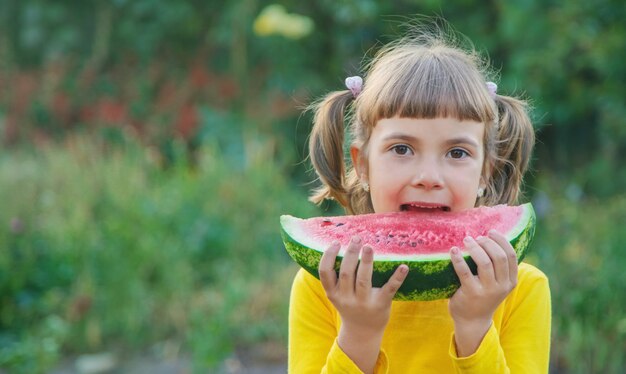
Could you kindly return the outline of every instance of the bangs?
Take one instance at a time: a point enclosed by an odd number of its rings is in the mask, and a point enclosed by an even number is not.
[[[366,127],[372,128],[378,120],[385,118],[400,117],[430,119],[444,117],[488,123],[495,121],[497,117],[494,99],[489,94],[482,74],[478,69],[477,57],[443,46],[427,47],[410,45],[381,52],[372,62],[371,69],[365,80],[365,88],[358,98],[360,111],[358,117]]]

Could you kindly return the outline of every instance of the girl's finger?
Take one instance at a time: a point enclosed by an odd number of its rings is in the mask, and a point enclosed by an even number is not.
[[[493,263],[490,258],[482,247],[472,238],[468,236],[464,240],[465,247],[469,253],[471,257],[477,265],[478,269],[478,278],[480,282],[486,285],[490,285],[496,283]]]
[[[392,300],[396,293],[399,289],[406,278],[409,270],[408,266],[402,263],[396,270],[387,283],[385,283],[381,289],[381,293],[383,297],[388,301]]]
[[[467,288],[473,289],[477,287],[477,283],[478,281],[471,271],[462,254],[460,249],[457,247],[453,247],[450,252],[452,265],[456,273],[459,278],[462,287]]]
[[[344,254],[343,260],[342,260],[339,272],[339,291],[344,294],[349,294],[354,293],[354,287],[356,270],[358,262],[358,257],[360,246],[360,238],[356,237],[353,237]]]
[[[329,248],[323,253],[319,265],[318,270],[321,282],[324,288],[327,293],[335,288],[337,283],[337,276],[334,267],[337,255],[340,249],[340,245],[339,242],[333,242]]]
[[[355,290],[357,297],[363,298],[369,296],[372,286],[373,258],[373,249],[367,245],[362,248],[361,253],[361,258],[356,275],[356,279]]]
[[[500,283],[509,282],[509,269],[508,258],[506,253],[504,249],[497,243],[488,237],[481,237],[477,239],[478,244],[483,248],[489,257],[493,265],[496,282]]]
[[[495,230],[490,230],[489,237],[501,246],[504,250],[508,260],[507,262],[509,270],[509,279],[513,284],[517,284],[518,266],[518,258],[516,253],[514,249],[506,238],[500,233]]]

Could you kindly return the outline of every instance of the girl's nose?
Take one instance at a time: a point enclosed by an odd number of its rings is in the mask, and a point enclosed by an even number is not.
[[[441,189],[443,186],[443,180],[442,180],[439,168],[434,164],[430,165],[424,165],[423,163],[417,171],[412,181],[412,185],[416,187],[428,190],[435,189]]]

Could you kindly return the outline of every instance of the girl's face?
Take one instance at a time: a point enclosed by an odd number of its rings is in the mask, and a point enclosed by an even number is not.
[[[482,175],[484,156],[483,134],[484,130],[484,123],[469,121],[461,121],[452,118],[416,119],[394,117],[380,120],[374,128],[370,138],[366,160],[361,158],[361,150],[355,146],[350,151],[360,179],[369,184],[374,211],[378,213],[409,210],[420,211],[461,211],[475,207],[478,188],[484,186]]]

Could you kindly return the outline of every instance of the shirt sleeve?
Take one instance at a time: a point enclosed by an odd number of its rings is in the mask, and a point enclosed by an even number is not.
[[[338,329],[337,323],[338,319],[337,313],[326,297],[320,282],[310,274],[301,269],[296,276],[292,286],[289,310],[289,334],[288,373],[363,373],[353,361],[341,350],[336,341]],[[374,369],[377,374],[387,373],[388,367],[386,354],[381,349]]]
[[[548,280],[546,276],[536,268],[526,265],[529,269],[520,278],[517,286],[504,302],[503,309],[502,324],[498,331],[493,323],[478,348],[471,356],[458,358],[453,335],[450,344],[449,354],[453,361],[457,373],[469,374],[474,373],[525,373],[532,374],[547,373],[549,369],[549,360],[551,325],[551,301]]]

